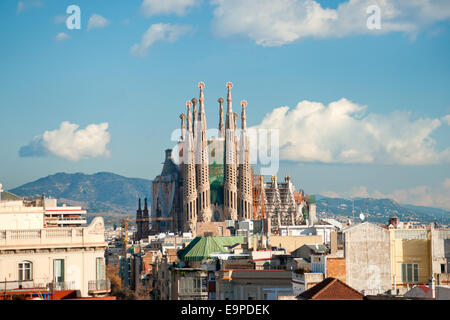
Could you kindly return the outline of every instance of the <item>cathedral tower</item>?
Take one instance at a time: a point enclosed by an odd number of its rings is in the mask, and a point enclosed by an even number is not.
[[[253,219],[252,210],[253,200],[252,189],[252,176],[250,164],[250,156],[249,143],[247,134],[246,117],[245,109],[248,103],[245,100],[241,102],[242,111],[241,116],[241,131],[239,151],[239,165],[238,188],[239,192],[238,196],[239,202],[239,209],[238,211],[239,219]]]
[[[183,175],[184,179],[183,188],[183,232],[191,232],[195,234],[196,230],[197,214],[197,194],[194,155],[194,146],[192,124],[192,117],[190,109],[192,104],[189,100],[186,104],[187,108],[187,130],[185,142],[184,154]]]
[[[232,83],[228,82],[226,86],[228,90],[227,99],[227,109],[225,129],[226,133],[225,146],[225,161],[224,184],[224,214],[226,219],[237,220],[237,169],[236,165],[237,161],[236,150],[236,139],[235,133],[236,129],[235,124],[235,117],[232,108],[232,102],[231,93]]]
[[[197,199],[198,207],[198,222],[210,222],[212,217],[210,195],[209,165],[209,159],[207,131],[206,117],[204,103],[204,95],[203,90],[205,85],[202,81],[197,85],[200,89],[199,106],[200,106],[198,115],[197,128],[198,131],[195,134],[196,148],[195,146],[196,160],[195,165],[196,169],[197,187],[198,201]]]

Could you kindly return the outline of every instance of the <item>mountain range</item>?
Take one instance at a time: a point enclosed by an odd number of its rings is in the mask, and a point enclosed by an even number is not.
[[[134,217],[138,204],[138,198],[151,198],[152,181],[145,179],[124,177],[113,173],[105,172],[101,172],[91,175],[80,173],[71,174],[65,173],[59,173],[45,177],[8,191],[23,197],[28,197],[39,196],[43,194],[58,199],[58,204],[65,203],[80,206],[87,210],[88,216],[98,215],[116,217],[127,215]]]
[[[138,198],[148,198],[150,207],[152,188],[152,180],[124,177],[113,173],[105,172],[100,172],[92,175],[80,173],[71,174],[65,173],[54,174],[23,185],[9,191],[20,196],[26,197],[39,196],[43,194],[58,199],[58,202],[81,206],[86,209],[90,217],[99,215],[116,220],[128,216],[133,220],[137,208]],[[416,221],[422,223],[429,223],[436,220],[445,224],[450,224],[450,212],[440,209],[401,204],[391,199],[359,198],[351,199],[333,198],[317,195],[316,199],[319,216],[359,218],[361,212],[369,222],[387,223],[388,219],[393,216],[398,216],[401,221]]]
[[[317,211],[322,216],[334,216],[347,217],[353,219],[360,220],[360,214],[364,214],[364,220],[379,223],[387,224],[390,217],[397,216],[400,221],[415,221],[419,223],[423,223],[428,224],[435,221],[446,224],[450,224],[450,217],[449,212],[441,209],[429,207],[417,206],[406,204],[401,204],[391,199],[365,198],[344,199],[342,198],[332,198],[316,195]]]

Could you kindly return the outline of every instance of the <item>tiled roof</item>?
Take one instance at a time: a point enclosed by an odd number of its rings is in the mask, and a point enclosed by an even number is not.
[[[338,279],[330,277],[325,279],[311,288],[305,291],[296,297],[297,299],[302,300],[362,300],[365,296]]]
[[[187,247],[178,251],[178,256],[180,260],[189,261],[201,261],[210,257],[210,254],[214,252],[228,252],[228,250],[224,248],[227,247],[232,246],[238,243],[244,243],[244,236],[217,237],[205,236],[203,237],[197,237],[192,240]]]

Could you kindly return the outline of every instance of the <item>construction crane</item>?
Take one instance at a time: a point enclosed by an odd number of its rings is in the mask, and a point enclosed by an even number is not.
[[[122,233],[121,237],[123,240],[125,246],[126,246],[126,242],[129,241],[128,234],[128,222],[130,222],[130,220],[128,219],[122,219]]]

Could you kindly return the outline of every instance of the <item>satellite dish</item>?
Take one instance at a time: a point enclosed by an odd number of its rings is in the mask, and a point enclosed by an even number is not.
[[[362,213],[361,212],[360,216],[359,216],[362,221],[365,219],[365,215]]]

